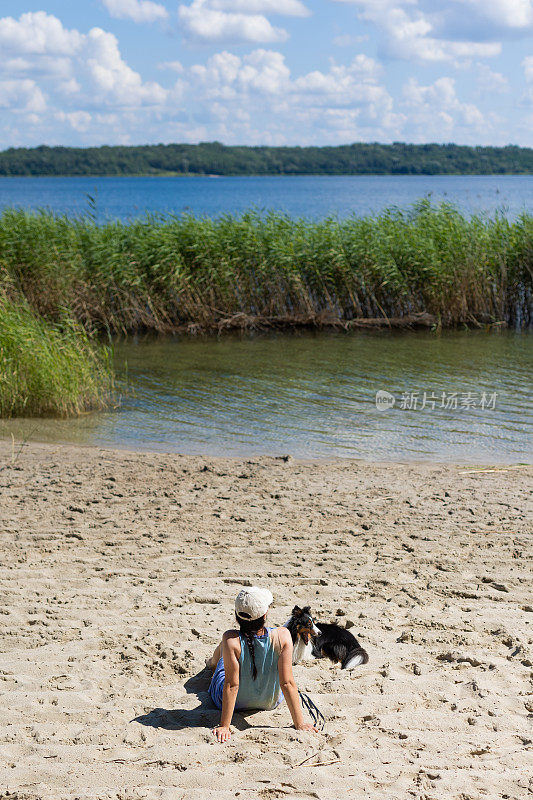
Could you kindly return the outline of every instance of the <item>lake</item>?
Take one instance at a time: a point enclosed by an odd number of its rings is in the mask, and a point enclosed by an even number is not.
[[[114,447],[222,455],[289,454],[305,458],[342,456],[375,460],[429,459],[442,461],[503,462],[532,459],[531,365],[533,361],[533,336],[505,331],[489,332],[445,332],[441,334],[373,332],[290,334],[213,338],[132,340],[116,344],[115,361],[121,385],[128,387],[119,409],[70,420],[19,420],[0,423],[0,435]],[[136,217],[147,212],[208,215],[240,212],[251,207],[282,210],[291,215],[318,218],[327,215],[369,214],[393,205],[405,207],[425,196],[453,202],[466,213],[504,211],[510,218],[533,207],[533,176],[307,176],[303,177],[0,178],[0,206],[13,205],[31,209],[47,207],[61,213],[78,214],[88,211],[87,194],[95,196],[98,220]],[[376,408],[376,392],[385,390],[380,408]]]
[[[0,422],[0,435],[44,441],[59,441],[126,449],[236,456],[289,454],[304,458],[354,457],[375,461],[426,460],[473,463],[532,461],[533,408],[531,403],[533,336],[506,331],[464,331],[439,334],[424,332],[281,333],[269,335],[133,340],[116,344],[115,360],[120,382],[129,388],[120,408],[114,411],[87,415],[75,420],[17,420]],[[387,391],[378,410],[375,394]]]
[[[97,219],[125,219],[141,216],[146,213],[179,214],[183,212],[212,216],[227,213],[238,213],[250,208],[283,210],[290,215],[318,218],[330,215],[346,216],[352,213],[361,216],[392,206],[406,207],[428,194],[435,201],[451,201],[467,214],[503,211],[511,218],[533,207],[533,176],[252,176],[244,177],[0,177],[0,208],[13,205],[30,209],[47,208],[59,213],[80,214],[88,210],[87,194],[96,198]]]

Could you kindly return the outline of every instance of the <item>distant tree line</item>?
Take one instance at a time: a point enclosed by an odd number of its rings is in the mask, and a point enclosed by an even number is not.
[[[339,146],[310,147],[226,146],[218,142],[203,142],[197,145],[185,144],[126,146],[106,146],[87,148],[62,147],[10,148],[0,153],[0,176],[64,176],[187,175],[287,175],[324,174],[335,175],[380,174],[428,175],[441,174],[533,174],[533,149],[511,145],[503,147],[460,146],[455,144],[357,143]]]

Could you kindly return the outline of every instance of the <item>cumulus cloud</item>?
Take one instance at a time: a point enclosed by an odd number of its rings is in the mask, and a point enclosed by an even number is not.
[[[289,36],[285,29],[273,26],[266,15],[273,14],[297,17],[305,17],[311,13],[300,0],[194,0],[190,5],[179,5],[178,14],[183,31],[189,39],[207,42],[237,42],[268,43],[285,41]]]
[[[177,60],[166,62],[158,63],[158,69],[165,70],[170,70],[176,72],[180,74],[184,72],[184,67],[182,63]]]
[[[259,49],[242,58],[226,51],[216,54],[209,59],[205,65],[194,65],[190,70],[191,77],[201,86],[206,96],[219,99],[232,100],[242,99],[243,95],[252,92],[257,95],[279,95],[288,89],[290,78],[290,72],[281,53],[274,51]]]
[[[316,70],[293,79],[282,54],[272,50],[258,49],[242,57],[226,51],[211,56],[205,65],[195,65],[190,68],[190,74],[215,96],[236,97],[245,92],[283,96],[306,98],[306,103],[325,103],[348,105],[370,94],[375,96],[375,91],[367,92],[368,87],[376,88],[383,68],[373,59],[363,54],[357,55],[348,66],[332,64],[327,72]]]
[[[112,17],[123,19],[129,19],[138,23],[146,23],[168,19],[168,14],[167,9],[162,5],[151,0],[101,0]]]
[[[77,52],[81,44],[83,37],[77,30],[66,30],[59,19],[43,11],[23,13],[17,21],[11,17],[0,18],[0,46],[2,54],[13,53],[20,55],[51,55],[55,56],[72,55]]]
[[[505,28],[512,30],[526,30],[533,27],[533,5],[532,0],[455,0],[459,3],[466,6],[479,17],[493,23],[498,29]]]
[[[420,133],[417,141],[426,141],[437,134],[441,141],[444,133],[455,131],[469,131],[475,134],[487,128],[489,122],[475,104],[461,102],[456,93],[456,83],[454,79],[449,77],[441,77],[432,84],[428,85],[420,85],[416,79],[412,78],[406,83],[403,89],[403,102],[411,120],[418,128]]]
[[[332,64],[328,72],[323,72],[316,70],[298,78],[294,82],[293,87],[296,92],[307,94],[316,98],[325,98],[328,103],[347,105],[368,95],[368,87],[376,87],[378,78],[382,70],[375,60],[365,55],[360,54],[355,57],[348,66]]]
[[[212,0],[194,0],[190,6],[181,5],[178,10],[178,15],[184,32],[188,38],[208,42],[243,42],[266,43],[285,41],[289,36],[284,29],[274,27],[264,14],[253,14],[223,11],[213,6]]]
[[[146,109],[146,113],[155,113],[171,99],[175,101],[180,96],[176,87],[169,90],[154,82],[147,82],[122,59],[116,36],[99,28],[94,28],[85,33],[65,28],[57,18],[44,12],[22,14],[18,20],[8,17],[0,19],[0,106],[8,112],[42,141],[48,128],[66,126],[79,133],[90,133],[94,114],[98,115],[105,108],[121,109],[123,114]],[[22,141],[18,123],[11,127],[6,118],[3,131],[9,131],[14,140],[6,139],[9,143],[18,144]]]
[[[422,16],[430,22],[444,37],[447,31],[463,29],[475,25],[482,28],[479,32],[481,38],[491,33],[490,29],[500,37],[506,30],[526,30],[533,27],[533,0],[446,0],[376,0],[334,0],[335,2],[353,5],[361,9],[363,14],[376,14],[368,18],[379,22],[380,15],[384,25],[386,14],[392,10],[400,8],[408,9],[412,17]],[[468,16],[465,16],[465,7],[468,11]]]
[[[310,12],[300,0],[209,0],[208,4],[210,8],[227,12],[240,12],[248,14],[278,14],[287,16],[302,17],[308,16]]]
[[[379,81],[382,71],[380,65],[372,58],[359,54],[347,65],[331,64],[327,71],[315,70],[293,78],[282,54],[273,50],[258,49],[243,57],[224,51],[213,56],[203,65],[196,65],[190,68],[190,74],[196,85],[195,93],[212,100],[211,112],[225,122],[230,118],[235,119],[236,110],[246,108],[255,117],[256,111],[277,122],[285,132],[285,142],[294,130],[293,140],[305,141],[307,136],[338,140],[344,132],[351,131],[348,140],[363,137],[371,124],[374,135],[389,136],[398,134],[404,117],[394,112],[392,98]]]
[[[0,19],[0,146],[47,143],[98,144],[112,142],[221,140],[228,143],[269,144],[331,144],[360,140],[459,141],[477,144],[501,138],[491,106],[480,104],[484,96],[495,91],[511,91],[505,76],[474,57],[474,52],[491,55],[500,45],[494,41],[471,42],[440,37],[443,29],[429,12],[431,0],[357,0],[357,12],[375,15],[387,40],[387,55],[395,52],[426,64],[472,62],[472,84],[460,89],[453,78],[432,76],[431,81],[412,78],[394,100],[387,88],[383,62],[361,53],[304,72],[291,69],[289,60],[276,48],[257,46],[237,54],[228,46],[188,67],[186,59],[161,63],[161,82],[148,81],[125,61],[115,35],[99,27],[84,31],[68,29],[54,15],[38,12]],[[259,40],[275,31],[266,15],[283,13],[301,19],[308,12],[301,0],[189,0],[186,9],[207,10],[204,22],[210,23],[210,13],[222,15],[221,27],[197,37],[202,41],[217,41],[218,36],[229,36],[238,42]],[[522,108],[529,108],[533,98],[533,55],[521,62],[529,91],[522,99]],[[475,0],[454,0],[463,7]],[[242,18],[252,28],[242,28]],[[522,127],[527,141],[529,128]],[[255,19],[264,20],[257,29]]]
[[[519,27],[523,23],[511,25],[512,14],[508,14],[505,9],[506,0],[457,0],[445,4],[434,0],[333,0],[339,3],[350,4],[357,8],[360,18],[375,25],[383,35],[382,49],[386,55],[407,60],[426,62],[452,62],[458,65],[470,62],[473,58],[492,58],[501,53],[501,35],[504,27]],[[528,18],[524,10],[526,5],[531,6],[532,0],[509,0],[510,4],[523,5],[524,9],[520,13],[518,18],[525,24]],[[469,6],[469,13],[465,15],[465,6]],[[475,15],[477,24],[472,23]]]
[[[40,113],[46,110],[46,101],[42,92],[33,80],[27,79],[21,80],[0,80],[0,107],[17,111]]]
[[[99,28],[92,28],[85,37],[81,55],[81,65],[93,87],[94,91],[93,98],[100,102],[127,105],[136,105],[141,104],[158,105],[165,102],[167,92],[159,84],[152,82],[143,82],[140,75],[128,66],[122,58],[118,46],[118,41],[114,35]]]
[[[59,111],[55,113],[55,118],[62,123],[67,122],[75,131],[83,133],[89,129],[92,121],[92,117],[90,113],[83,111],[67,112]]]
[[[506,92],[509,88],[509,83],[507,79],[502,73],[491,70],[485,63],[478,63],[476,66],[476,79],[481,94],[490,94]]]

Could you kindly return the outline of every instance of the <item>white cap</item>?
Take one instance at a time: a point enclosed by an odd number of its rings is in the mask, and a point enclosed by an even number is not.
[[[254,620],[264,616],[267,612],[270,605],[273,601],[273,596],[269,590],[255,586],[241,589],[235,601],[235,610],[238,616],[248,620]]]

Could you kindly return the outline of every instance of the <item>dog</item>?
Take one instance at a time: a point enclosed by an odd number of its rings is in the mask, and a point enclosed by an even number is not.
[[[311,615],[309,606],[302,608],[295,606],[292,611],[291,616],[284,625],[290,632],[293,643],[293,654],[292,661],[293,665],[297,664],[301,661],[313,658],[313,644],[312,637],[316,637],[320,636],[321,632],[315,623]]]
[[[341,668],[350,670],[360,665],[368,663],[369,658],[368,653],[360,645],[356,638],[347,630],[337,625],[315,622],[311,614],[311,610],[309,606],[302,608],[295,606],[289,619],[284,626],[290,631],[293,644],[293,656],[292,663],[297,665],[300,661],[312,658],[328,658],[335,663],[341,663]]]

